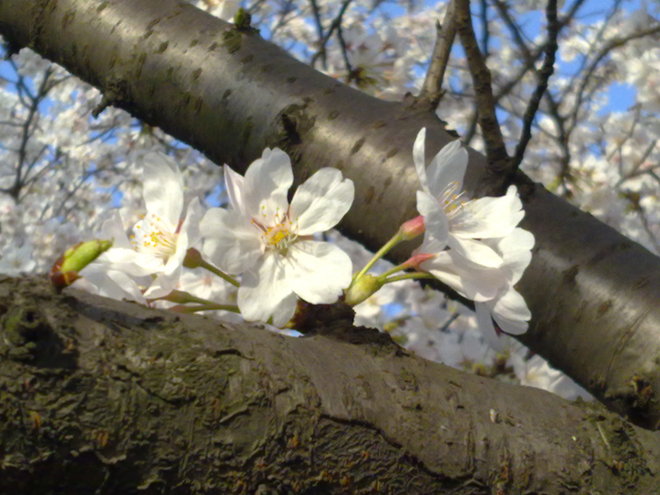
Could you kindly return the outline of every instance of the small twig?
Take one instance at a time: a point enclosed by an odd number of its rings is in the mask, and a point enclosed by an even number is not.
[[[454,321],[458,319],[459,316],[460,318],[460,313],[457,311],[451,315],[447,320],[439,329],[440,332],[447,332]]]
[[[546,12],[548,39],[545,45],[545,58],[541,70],[537,73],[538,83],[536,88],[527,106],[523,119],[523,127],[520,138],[513,157],[509,164],[509,174],[515,173],[523,159],[524,153],[531,137],[531,127],[542,98],[548,86],[548,81],[554,70],[555,55],[558,47],[557,42],[557,38],[560,26],[557,17],[557,0],[548,0]]]
[[[484,58],[487,59],[490,55],[489,49],[490,35],[488,15],[488,4],[486,0],[480,0],[481,18],[481,28],[482,32],[481,43],[481,48]]]
[[[456,32],[455,9],[455,0],[451,0],[446,10],[442,26],[436,21],[436,40],[430,64],[418,99],[427,101],[432,108],[437,107],[444,93],[442,86],[448,62],[455,37]]]
[[[655,35],[660,33],[660,24],[656,24],[650,27],[630,34],[625,36],[613,38],[607,41],[603,47],[598,52],[586,70],[579,72],[585,74],[580,82],[574,107],[574,110],[571,116],[571,130],[577,125],[579,109],[582,108],[582,104],[585,98],[585,92],[593,74],[601,61],[613,50],[621,47],[630,41],[651,35]]]
[[[343,16],[353,0],[344,0],[339,10],[337,15],[331,24],[323,37],[319,40],[319,48],[316,54],[312,58],[310,63],[313,67],[318,57],[323,57],[324,62],[325,64],[326,50],[326,46],[331,36],[337,31],[340,44],[342,48],[345,62],[347,61],[346,49],[341,27],[343,20]],[[350,63],[347,62],[347,67],[350,67]],[[321,22],[319,18],[319,22]]]
[[[311,65],[313,66],[318,57],[320,56],[324,70],[327,69],[327,60],[325,46],[323,42],[324,38],[325,40],[323,24],[321,18],[320,10],[316,1],[317,0],[310,0],[310,4],[312,11],[317,31],[319,42],[319,48],[316,54],[312,57]]]
[[[105,95],[102,95],[101,101],[92,109],[91,113],[94,118],[98,118],[101,113],[106,109],[112,105],[112,99]]]
[[[348,51],[349,51],[344,38],[342,29],[341,24],[337,24],[337,35],[340,45],[341,51],[346,68],[346,71],[348,75],[347,80],[350,80],[350,77],[353,72],[353,68],[348,55]]]
[[[461,43],[466,53],[468,66],[473,82],[475,93],[475,98],[478,108],[478,118],[486,148],[486,154],[488,159],[486,179],[488,192],[500,191],[510,178],[510,162],[496,114],[491,82],[491,74],[480,51],[472,25],[469,0],[456,0],[456,16],[457,28]]]

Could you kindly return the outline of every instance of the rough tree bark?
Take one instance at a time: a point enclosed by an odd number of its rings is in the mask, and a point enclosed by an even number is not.
[[[283,337],[254,324],[232,325],[198,316],[179,315],[70,290],[58,296],[43,278],[13,279],[0,279],[0,493],[189,494],[392,493],[411,494],[600,493],[653,494],[660,471],[660,433],[633,426],[599,404],[569,403],[550,393],[481,378],[412,356],[376,330],[351,328],[349,319],[319,320],[314,334],[301,338]]]

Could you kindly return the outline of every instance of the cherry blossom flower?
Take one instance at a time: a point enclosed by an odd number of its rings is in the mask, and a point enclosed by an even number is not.
[[[499,197],[487,197],[471,200],[465,199],[462,191],[463,179],[467,165],[468,153],[457,140],[450,143],[438,152],[427,167],[425,157],[425,141],[426,129],[422,128],[418,134],[413,146],[413,158],[422,189],[417,192],[417,209],[424,217],[427,233],[431,236],[442,246],[439,251],[447,247],[457,254],[466,258],[472,263],[486,267],[499,267],[502,263],[502,258],[481,239],[504,237],[512,231],[525,215],[515,187],[510,187],[505,196]]]
[[[203,212],[201,204],[197,198],[191,201],[183,218],[183,204],[184,200],[183,181],[177,164],[164,154],[148,153],[143,157],[143,198],[148,212],[133,227],[130,240],[124,232],[123,222],[117,214],[103,225],[103,238],[114,238],[113,247],[102,255],[98,261],[110,269],[122,272],[131,277],[143,277],[149,275],[152,279],[145,291],[143,296],[153,299],[167,295],[176,285],[180,276],[183,262],[189,247],[199,239],[198,224]]]
[[[494,328],[493,319],[504,332],[513,335],[518,335],[526,332],[531,315],[524,299],[515,289],[514,285],[519,281],[532,258],[531,250],[535,241],[533,234],[521,228],[516,228],[510,235],[496,241],[493,247],[503,258],[503,264],[499,271],[503,278],[503,282],[494,298],[484,302],[476,302],[475,309],[480,328],[491,335],[496,333]]]
[[[523,298],[514,288],[531,260],[531,250],[534,244],[534,236],[524,229],[516,228],[510,235],[500,239],[491,239],[483,241],[488,245],[503,259],[503,264],[497,268],[490,268],[476,265],[449,250],[439,252],[432,258],[420,265],[421,269],[430,273],[465,297],[474,301],[479,326],[486,335],[494,341],[496,334],[492,319],[494,319],[500,329],[509,334],[516,335],[525,333],[531,314]],[[438,248],[437,240],[427,239],[419,249],[425,252],[435,252]]]
[[[314,304],[335,302],[351,279],[352,265],[349,256],[336,245],[311,239],[313,234],[323,232],[335,226],[350,208],[354,195],[354,184],[336,169],[322,168],[297,189],[289,206],[286,193],[294,181],[289,157],[282,150],[266,148],[261,157],[250,165],[244,177],[225,166],[225,177],[231,209],[213,208],[205,214],[200,226],[205,237],[203,253],[223,270],[233,274],[243,274],[238,294],[238,306],[245,319],[266,321],[272,317],[274,325],[281,326],[289,320],[295,310],[296,296]]]
[[[418,211],[423,215],[426,229],[424,242],[416,252],[435,255],[418,264],[420,269],[429,273],[465,297],[475,301],[478,320],[483,331],[492,337],[496,334],[492,319],[506,332],[515,335],[526,332],[531,314],[523,298],[514,288],[530,261],[534,238],[531,233],[516,227],[525,214],[515,186],[510,186],[504,196],[467,200],[463,198],[462,184],[467,164],[467,153],[456,140],[445,146],[433,159],[427,168],[424,155],[425,129],[421,129],[413,146],[413,157],[422,188],[417,194]]]

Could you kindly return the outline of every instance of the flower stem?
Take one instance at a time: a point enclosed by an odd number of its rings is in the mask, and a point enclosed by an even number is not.
[[[357,281],[361,277],[368,272],[369,269],[373,267],[374,264],[394,247],[403,240],[401,232],[397,232],[389,241],[379,249],[369,261],[353,278],[353,282]]]
[[[199,266],[207,270],[223,279],[238,288],[240,285],[238,281],[229,275],[223,272],[209,263],[202,259],[199,264]]]
[[[406,264],[408,263],[404,263],[394,267],[380,275],[378,278],[384,280],[389,276],[393,274],[404,270],[408,268],[411,268]]]
[[[384,280],[384,284],[390,283],[402,280],[415,279],[435,279],[435,277],[429,273],[419,272],[412,272],[401,275],[389,278]]]
[[[177,307],[177,312],[186,313],[193,313],[201,311],[214,310],[221,310],[228,311],[236,313],[240,313],[239,308],[234,305],[226,305],[211,303],[207,304],[203,304],[199,306],[192,307],[180,306]]]

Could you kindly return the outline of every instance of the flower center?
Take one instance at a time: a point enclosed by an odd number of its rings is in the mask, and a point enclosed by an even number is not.
[[[165,263],[176,251],[178,233],[172,231],[158,215],[150,214],[134,226],[134,235],[130,237],[134,248],[139,252],[148,253],[162,259]]]
[[[460,211],[465,202],[463,199],[463,192],[457,182],[453,181],[446,186],[441,195],[440,201],[447,217],[451,219],[453,217]]]
[[[280,219],[273,225],[266,227],[253,218],[252,222],[261,232],[261,240],[266,249],[274,250],[282,254],[286,254],[290,245],[296,241],[297,235],[292,229],[292,225],[287,215]]]

